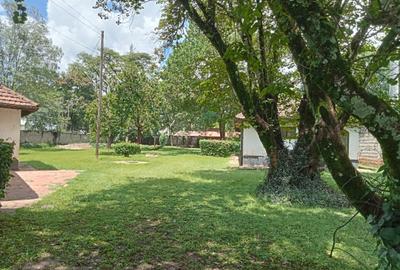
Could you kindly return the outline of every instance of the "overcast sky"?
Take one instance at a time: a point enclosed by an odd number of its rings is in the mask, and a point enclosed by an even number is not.
[[[115,23],[116,19],[103,20],[99,18],[98,13],[99,11],[92,8],[97,0],[27,0],[27,5],[36,7],[43,17],[47,19],[51,39],[53,40],[54,44],[62,48],[64,54],[61,65],[61,69],[65,69],[69,63],[73,62],[79,52],[84,51],[93,53],[99,46],[100,29],[105,31],[105,46],[122,53],[127,52],[132,44],[135,50],[143,52],[153,53],[157,43],[156,38],[153,32],[159,21],[161,7],[153,1],[146,4],[144,8],[139,14],[129,19],[124,23],[119,25]]]

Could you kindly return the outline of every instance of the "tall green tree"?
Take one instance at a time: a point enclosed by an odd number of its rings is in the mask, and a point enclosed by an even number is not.
[[[217,123],[220,131],[221,139],[225,139],[225,134],[227,123],[232,123],[236,114],[240,111],[239,106],[231,87],[223,62],[217,54],[215,50],[209,43],[205,36],[195,27],[191,26],[185,39],[174,47],[171,55],[169,55],[161,75],[162,79],[162,84],[171,105],[176,107],[176,111],[187,114],[187,120],[202,122],[200,118],[206,118],[207,115],[211,116],[211,125]],[[179,119],[180,123],[186,119]],[[197,120],[193,119],[197,116]]]
[[[400,269],[400,240],[399,236],[400,224],[400,168],[398,164],[400,160],[400,115],[398,111],[374,93],[368,91],[368,83],[378,70],[387,66],[389,61],[398,60],[399,38],[399,1],[335,1],[329,2],[316,0],[294,1],[281,0],[255,1],[224,1],[178,0],[166,2],[167,20],[180,22],[167,27],[167,34],[178,32],[183,21],[188,18],[200,28],[223,58],[232,84],[247,117],[251,118],[272,161],[272,169],[277,166],[282,155],[288,160],[286,152],[282,145],[282,137],[278,130],[279,124],[277,113],[277,96],[268,91],[264,98],[260,93],[274,85],[275,77],[270,72],[274,64],[267,56],[270,48],[269,35],[274,33],[283,34],[278,45],[288,45],[305,86],[307,98],[302,100],[304,112],[299,121],[304,123],[308,131],[305,137],[312,142],[316,142],[336,182],[359,212],[371,221],[382,247],[381,260],[383,267],[390,269]],[[352,166],[340,137],[341,125],[352,115],[375,136],[382,147],[385,164],[384,182],[388,188],[388,193],[381,193],[369,186],[362,175]],[[115,1],[98,0],[99,6],[114,2],[117,10],[123,11],[140,8],[142,1]],[[254,93],[243,78],[242,65],[249,68],[248,76],[251,82],[257,82],[258,94]],[[363,74],[359,76],[361,53],[371,44],[376,45],[369,49]],[[227,38],[226,33],[227,25],[235,25],[234,30],[228,32],[238,35],[241,40]],[[269,52],[279,52],[276,48]]]
[[[75,61],[68,65],[68,70],[61,75],[60,84],[63,96],[65,107],[64,114],[68,121],[67,128],[68,130],[90,132],[89,123],[86,118],[85,113],[92,102],[97,99],[99,75],[98,74],[99,60],[97,56],[92,55],[85,53],[80,53]],[[106,49],[106,57],[108,51]]]
[[[24,24],[16,24],[12,23],[14,4],[7,1],[2,4],[6,12],[6,16],[0,19],[0,82],[14,90],[23,94],[39,103],[40,107],[39,111],[27,117],[27,126],[34,129],[58,131],[62,129],[65,123],[65,119],[63,116],[62,94],[59,90],[59,83],[58,66],[62,53],[60,49],[52,44],[52,41],[47,37],[48,31],[45,21],[32,10],[31,19]]]
[[[260,118],[267,124],[257,107],[257,96],[254,101],[249,97],[244,84],[241,80],[238,66],[230,55],[231,45],[224,40],[221,29],[220,15],[224,14],[231,18],[241,30],[243,43],[248,45],[253,42],[251,33],[258,31],[258,53],[261,73],[259,84],[264,87],[267,82],[267,69],[265,39],[264,18],[272,13],[276,24],[285,36],[297,67],[303,78],[310,106],[306,106],[311,113],[317,132],[315,137],[324,158],[336,182],[354,205],[366,217],[370,217],[376,234],[381,239],[381,265],[388,269],[400,269],[400,240],[399,236],[400,222],[400,168],[398,164],[400,160],[400,113],[393,107],[375,94],[368,91],[368,83],[373,76],[391,60],[398,60],[400,4],[399,0],[387,1],[376,0],[368,1],[335,1],[303,0],[299,1],[275,0],[249,2],[237,1],[224,1],[178,0],[166,2],[168,18],[181,22],[188,16],[206,35],[223,58],[232,83],[247,116],[256,116],[253,124],[263,124]],[[350,115],[359,120],[377,139],[381,146],[385,163],[384,175],[388,189],[388,193],[380,194],[368,186],[362,176],[351,164],[339,135],[342,119],[347,119]],[[140,9],[144,1],[140,0],[97,0],[97,6],[109,11],[117,10],[122,13]],[[354,62],[371,36],[376,39],[373,43],[377,45],[370,55],[363,77],[357,77]],[[276,123],[277,116],[267,115],[275,129],[275,136],[268,137],[270,128],[266,128],[267,138],[258,130],[264,144],[271,157],[278,161],[279,157],[273,152],[280,147],[281,135],[277,134]],[[254,60],[254,51],[240,50],[232,54],[242,59]],[[345,114],[338,115],[336,106],[341,108]],[[174,32],[178,27],[169,27],[167,32]],[[276,142],[269,148],[272,138]],[[276,111],[277,105],[269,107]]]
[[[222,60],[232,88],[243,112],[247,120],[257,131],[270,159],[270,167],[266,184],[278,187],[285,185],[300,187],[307,186],[313,186],[315,181],[322,184],[319,177],[318,166],[319,157],[312,130],[315,121],[304,92],[291,79],[294,75],[287,60],[289,53],[287,47],[281,45],[281,40],[285,38],[278,28],[272,17],[262,12],[266,7],[266,3],[262,1],[250,2],[212,1],[208,4],[201,1],[165,1],[162,19],[160,23],[160,36],[165,42],[165,46],[170,46],[185,34],[187,22],[196,24],[206,37]],[[295,149],[291,152],[284,144],[279,116],[279,107],[286,102],[287,93],[297,92],[299,93],[293,97],[302,96],[301,102],[290,102],[294,104],[300,104],[298,108],[299,118],[298,126],[299,136]],[[97,0],[97,6],[107,11],[116,10],[124,12],[141,7],[142,1],[106,0]],[[206,9],[209,4],[211,9]]]
[[[137,143],[141,143],[144,135],[158,129],[158,116],[157,103],[158,98],[155,86],[156,84],[156,66],[152,58],[148,54],[142,53],[131,52],[125,55],[121,55],[111,50],[105,50],[105,90],[103,94],[104,102],[102,119],[101,117],[102,129],[101,137],[106,138],[108,148],[116,140],[129,140],[134,136]],[[85,54],[82,54],[79,70],[96,85],[98,81],[98,73],[99,57]],[[86,111],[87,113],[86,118],[89,123],[91,134],[95,134],[97,109],[97,100],[93,100],[91,104]]]
[[[383,266],[392,269],[400,269],[400,239],[396,238],[400,229],[400,171],[398,166],[400,149],[400,115],[398,111],[375,93],[368,91],[368,85],[379,70],[387,67],[390,61],[398,61],[400,57],[398,53],[400,46],[399,16],[400,8],[400,1],[390,1],[385,3],[378,1],[355,3],[351,6],[346,3],[338,2],[333,6],[327,6],[320,1],[291,2],[287,1],[270,1],[270,5],[283,32],[287,35],[293,56],[307,83],[308,93],[312,102],[314,114],[320,118],[318,134],[321,152],[336,182],[364,217],[369,218],[376,234],[381,239],[381,262]],[[380,193],[368,186],[363,176],[352,166],[347,156],[343,155],[343,145],[339,139],[337,127],[340,119],[334,109],[334,104],[341,107],[345,114],[352,115],[372,133],[381,145],[385,164],[384,175],[385,179],[384,184],[388,189],[388,193]],[[368,49],[367,59],[362,76],[357,76],[357,60],[367,57],[361,53]],[[371,43],[376,45],[366,48]]]
[[[120,82],[116,88],[117,102],[121,112],[122,113],[127,116],[127,121],[128,133],[134,132],[137,144],[142,142],[144,135],[154,133],[155,130],[159,129],[159,113],[158,109],[160,101],[159,95],[156,86],[157,84],[156,67],[153,60],[149,55],[141,53],[134,53],[132,51],[123,57],[123,62],[120,76],[119,77]]]

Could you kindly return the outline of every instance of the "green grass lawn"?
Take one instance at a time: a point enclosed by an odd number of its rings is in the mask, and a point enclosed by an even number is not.
[[[264,172],[259,170],[241,170],[229,168],[229,159],[201,156],[197,151],[168,148],[160,151],[153,151],[158,157],[146,157],[146,152],[130,158],[123,158],[105,153],[96,162],[93,150],[74,150],[42,149],[22,150],[21,159],[39,169],[67,169],[82,170],[81,174],[66,187],[61,188],[30,208],[20,209],[14,214],[0,213],[0,269],[21,268],[35,262],[39,262],[48,258],[68,268],[113,269],[366,269],[343,251],[336,251],[333,258],[328,257],[334,229],[353,215],[354,209],[309,208],[298,206],[272,205],[255,197],[256,186],[263,180]],[[368,226],[360,216],[338,234],[338,247],[350,253],[372,269],[376,263],[373,240],[369,235]],[[126,160],[148,161],[144,164],[117,164],[112,161]]]

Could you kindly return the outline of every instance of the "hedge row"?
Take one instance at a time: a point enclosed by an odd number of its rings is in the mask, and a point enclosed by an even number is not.
[[[201,153],[204,155],[211,156],[217,156],[224,157],[229,156],[235,154],[239,154],[240,150],[240,143],[237,141],[211,140],[200,140],[199,144],[200,144]]]
[[[5,188],[11,176],[10,173],[10,169],[12,162],[13,147],[14,147],[12,143],[8,143],[0,139],[0,199],[5,197]]]
[[[141,149],[139,144],[131,143],[118,143],[113,146],[113,147],[116,154],[126,156],[124,157],[128,157],[131,155],[137,154],[141,152]]]

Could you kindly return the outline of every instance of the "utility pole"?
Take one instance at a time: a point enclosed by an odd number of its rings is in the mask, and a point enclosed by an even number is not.
[[[100,140],[101,124],[102,104],[103,84],[103,71],[104,51],[104,31],[101,31],[101,40],[100,45],[101,43],[100,52],[100,69],[99,73],[100,79],[98,93],[98,104],[96,133],[96,159],[100,158],[99,157],[99,144]]]

